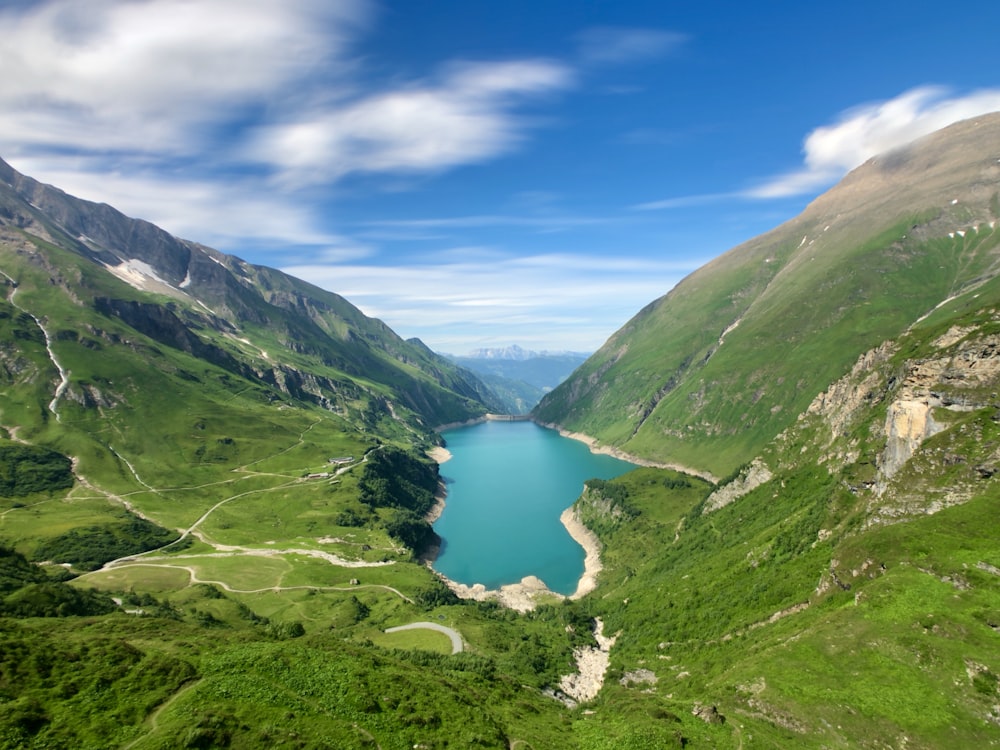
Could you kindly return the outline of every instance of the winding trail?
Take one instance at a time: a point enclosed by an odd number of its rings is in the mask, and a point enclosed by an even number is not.
[[[344,586],[327,586],[307,585],[285,586],[276,585],[253,589],[238,589],[223,581],[199,578],[197,572],[194,567],[185,565],[163,564],[144,562],[134,562],[115,566],[116,570],[137,567],[145,567],[157,569],[170,569],[187,571],[191,584],[205,584],[216,585],[228,592],[239,594],[251,594],[300,590],[327,591],[354,591],[359,589],[370,588],[386,590],[398,596],[409,603],[414,604],[413,600],[397,589],[387,585],[377,584],[360,584]],[[107,572],[107,568],[102,568],[97,570],[82,574],[77,578],[82,579],[90,575]],[[220,555],[206,555],[198,556],[192,555],[191,558],[206,557],[217,557]]]
[[[456,654],[462,652],[464,648],[464,643],[460,634],[455,630],[446,626],[431,622],[422,621],[386,629],[384,633],[391,633],[409,630],[420,629],[424,629],[433,630],[444,634],[450,638],[452,645],[452,654]]]
[[[149,723],[150,729],[148,733],[137,738],[121,749],[128,750],[158,731],[158,720],[161,714],[171,706],[176,701],[189,691],[197,686],[202,681],[199,679],[184,685],[174,693],[164,702],[157,707],[153,713],[148,716],[146,721]]]

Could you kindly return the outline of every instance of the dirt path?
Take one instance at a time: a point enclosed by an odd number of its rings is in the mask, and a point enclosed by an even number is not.
[[[183,686],[174,693],[151,714],[147,719],[151,729],[148,733],[137,738],[122,748],[122,750],[129,750],[140,742],[156,732],[158,729],[158,720],[161,714],[183,695],[188,692],[199,684],[202,680],[196,680]]]
[[[172,569],[186,571],[189,575],[191,584],[205,584],[216,585],[229,593],[246,594],[300,590],[327,591],[354,591],[359,589],[374,588],[388,591],[398,596],[409,603],[414,604],[413,600],[397,589],[387,585],[377,584],[362,584],[343,586],[324,586],[308,585],[282,586],[278,585],[249,590],[245,589],[238,589],[223,581],[199,578],[196,570],[192,566],[169,564],[160,564],[149,562],[133,562],[115,566],[115,570],[136,567],[146,567],[158,569]],[[79,579],[109,571],[107,567],[86,573],[79,575]],[[202,557],[216,557],[220,555],[207,555]]]
[[[427,629],[436,631],[445,634],[450,638],[452,645],[452,654],[461,653],[464,648],[464,643],[460,634],[455,630],[446,626],[437,623],[421,621],[386,629],[384,632],[391,633],[416,629]]]

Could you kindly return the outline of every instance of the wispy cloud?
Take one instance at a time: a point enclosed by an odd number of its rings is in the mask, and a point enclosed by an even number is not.
[[[403,336],[419,335],[435,349],[461,354],[475,347],[519,343],[523,346],[586,351],[596,349],[614,329],[625,323],[642,306],[665,293],[702,261],[668,262],[636,257],[541,254],[518,257],[490,248],[455,248],[453,252],[444,251],[421,264],[384,266],[361,264],[328,265],[312,264],[289,266],[283,270],[346,296],[368,314],[380,318]]]
[[[835,123],[815,128],[805,137],[803,147],[804,160],[801,167],[763,180],[750,188],[714,193],[672,197],[638,204],[631,208],[638,210],[665,210],[704,205],[731,200],[752,200],[775,199],[814,193],[831,185],[850,171],[876,155],[893,150],[958,121],[1000,110],[1000,89],[986,89],[963,95],[951,95],[949,88],[926,86],[912,89],[890,100],[856,107],[842,113]]]
[[[5,43],[0,48],[0,129],[6,142],[30,146],[119,152],[185,154],[205,144],[205,128],[227,122],[240,107],[261,103],[291,81],[301,81],[318,65],[330,66],[341,61],[351,38],[367,15],[364,4],[350,0],[282,4],[261,0],[142,0],[135,2],[53,0],[0,11]]]
[[[447,217],[434,217],[400,220],[381,220],[368,222],[366,226],[374,228],[391,229],[480,228],[491,227],[525,227],[548,231],[606,224],[617,221],[612,217],[582,216],[566,214],[546,213],[537,215],[489,214]]]
[[[620,64],[644,61],[657,58],[674,52],[689,40],[688,35],[673,31],[645,28],[613,27],[594,27],[581,32],[577,37],[580,58],[586,63],[595,64]]]
[[[106,203],[165,228],[178,236],[232,251],[247,247],[249,243],[291,245],[342,246],[346,240],[320,227],[312,210],[294,197],[272,193],[260,179],[229,179],[224,186],[217,180],[188,177],[166,177],[158,170],[146,170],[135,162],[123,171],[111,169],[101,159],[54,157],[41,155],[16,159],[16,166],[30,176],[44,175],[46,180],[73,195]]]
[[[712,204],[735,198],[743,197],[741,192],[723,192],[718,193],[690,195],[664,199],[638,204],[632,207],[635,210],[647,211],[652,210],[687,208]]]
[[[446,62],[429,78],[375,80],[352,50],[374,15],[370,0],[300,0],[292,4],[263,0],[87,0],[45,0],[0,9],[4,39],[0,54],[0,153],[22,171],[93,200],[104,201],[181,234],[231,250],[248,240],[340,246],[337,238],[317,228],[322,222],[307,188],[328,187],[352,172],[389,175],[431,173],[494,158],[518,148],[540,122],[527,114],[531,102],[574,85],[571,67],[548,59]]]
[[[955,122],[1000,109],[1000,89],[988,89],[954,97],[947,88],[929,86],[912,89],[890,100],[854,108],[842,114],[836,123],[816,128],[806,137],[803,148],[805,161],[801,168],[770,179],[744,192],[748,198],[777,198],[808,193],[830,184],[875,155],[900,147]]]
[[[409,85],[347,103],[298,113],[291,121],[262,128],[252,140],[247,154],[275,168],[285,183],[298,184],[330,181],[352,172],[386,172],[431,171],[482,161],[506,152],[518,144],[530,123],[515,112],[524,98],[567,88],[574,77],[567,67],[547,60],[523,60],[499,63],[473,63],[451,64],[438,82]]]

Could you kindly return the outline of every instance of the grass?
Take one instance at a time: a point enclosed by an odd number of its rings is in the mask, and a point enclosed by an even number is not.
[[[94,572],[77,579],[77,584],[107,592],[134,591],[140,593],[160,594],[184,589],[190,582],[190,575],[188,571],[174,567],[150,564],[128,566]]]
[[[382,633],[372,638],[372,642],[378,647],[388,649],[418,650],[447,655],[451,655],[452,647],[450,638],[442,633],[425,629],[413,629],[415,630],[400,631],[392,633]]]

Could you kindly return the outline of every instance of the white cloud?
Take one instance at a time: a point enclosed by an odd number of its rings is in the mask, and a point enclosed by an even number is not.
[[[312,245],[343,249],[355,244],[319,228],[310,208],[288,197],[271,193],[259,181],[230,179],[222,190],[217,182],[206,180],[167,178],[160,174],[141,171],[109,172],[101,160],[81,157],[72,160],[29,157],[9,160],[16,169],[30,176],[45,175],[45,180],[72,195],[88,200],[107,203],[130,216],[146,219],[176,235],[238,254],[248,237],[258,244],[271,242],[282,245]],[[356,249],[351,254],[352,258],[362,257]]]
[[[675,32],[655,29],[615,27],[595,27],[580,33],[577,38],[581,58],[587,63],[616,64],[636,62],[657,58],[674,51],[688,40],[687,35]]]
[[[333,107],[320,107],[311,112],[302,112],[288,122],[262,128],[248,149],[248,155],[277,169],[285,183],[300,184],[327,181],[352,172],[432,171],[485,160],[508,151],[522,139],[527,122],[513,112],[525,97],[563,89],[569,85],[573,77],[566,67],[544,59],[493,63],[451,64],[440,83],[405,86]]]
[[[541,230],[555,230],[609,223],[614,220],[605,217],[581,216],[567,214],[545,213],[544,214],[522,215],[492,214],[400,220],[384,220],[368,222],[367,226],[376,228],[395,229],[467,228],[509,226],[535,228]]]
[[[345,296],[371,316],[378,317],[403,336],[419,335],[434,349],[460,354],[474,347],[517,343],[539,349],[587,351],[598,347],[645,304],[667,292],[701,261],[668,262],[636,257],[547,254],[517,257],[487,247],[447,249],[421,264],[384,266],[357,264],[336,265],[306,264],[283,267],[287,272]]]
[[[323,3],[316,0],[286,4],[260,0],[142,0],[135,2],[51,0],[24,8],[0,11],[4,42],[0,50],[0,128],[8,144],[147,152],[188,152],[190,143],[200,144],[197,128],[231,119],[235,107],[264,101],[277,89],[341,55],[356,27],[365,20],[364,4],[351,0]]]
[[[776,198],[808,193],[831,183],[875,155],[900,147],[955,122],[1000,109],[1000,89],[987,89],[960,96],[949,96],[949,90],[938,87],[922,87],[913,89],[887,101],[855,108],[842,114],[837,123],[817,128],[806,137],[803,148],[806,161],[801,169],[779,176],[745,192],[750,198]]]
[[[830,186],[850,171],[876,155],[901,147],[917,139],[961,120],[1000,110],[1000,89],[986,89],[959,96],[949,96],[949,90],[941,87],[924,86],[912,89],[890,100],[853,108],[841,114],[836,123],[816,128],[808,134],[803,143],[804,163],[801,168],[770,178],[751,188],[734,191],[673,197],[634,205],[633,210],[679,209],[736,199],[775,199],[814,193]]]
[[[642,203],[632,206],[633,210],[652,210],[686,208],[712,204],[736,197],[740,197],[741,193],[724,193],[702,194],[677,197]]]
[[[362,63],[351,58],[353,44],[373,13],[370,0],[138,0],[44,0],[0,8],[4,40],[0,51],[0,154],[27,175],[159,224],[170,232],[238,252],[242,238],[249,241],[328,246],[336,257],[362,257],[372,250],[317,229],[323,217],[302,187],[328,186],[351,172],[391,174],[432,172],[492,158],[518,147],[535,122],[522,115],[529,98],[566,88],[574,78],[568,67],[548,60],[525,59],[445,64],[434,81],[370,81]]]

